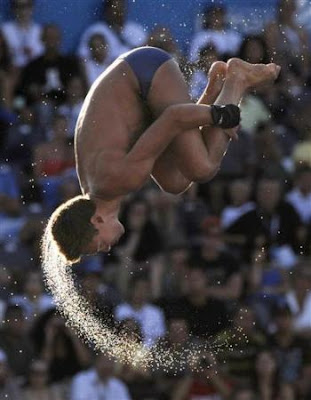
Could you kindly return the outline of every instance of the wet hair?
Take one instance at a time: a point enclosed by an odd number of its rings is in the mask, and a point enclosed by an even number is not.
[[[89,219],[94,215],[96,208],[96,204],[86,196],[79,195],[67,201],[57,208],[52,215],[48,224],[47,229],[56,243],[59,251],[65,258],[67,262],[72,263],[78,262],[80,259],[87,246],[92,240],[97,231]],[[41,250],[44,250],[43,245]]]

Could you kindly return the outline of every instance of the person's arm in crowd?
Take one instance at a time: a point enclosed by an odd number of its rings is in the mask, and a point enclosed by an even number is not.
[[[260,400],[274,400],[273,396],[274,392],[274,386],[276,367],[276,363],[272,355],[268,352],[262,352],[258,357],[256,362],[256,366],[257,380],[258,391],[260,395]]]
[[[226,299],[227,300],[234,300],[239,298],[241,294],[243,281],[242,276],[240,272],[239,272],[232,274],[228,279],[226,283],[227,284],[216,286],[211,286],[207,288],[207,292],[210,297],[216,298],[222,300]]]

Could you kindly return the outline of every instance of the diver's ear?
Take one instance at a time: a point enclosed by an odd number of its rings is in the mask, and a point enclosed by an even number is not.
[[[100,223],[103,223],[104,222],[102,217],[100,217],[102,216],[95,213],[91,218],[90,220],[93,225],[95,226]]]

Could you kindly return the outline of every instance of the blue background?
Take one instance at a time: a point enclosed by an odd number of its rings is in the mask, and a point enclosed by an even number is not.
[[[205,5],[218,4],[223,4],[227,6],[230,18],[238,29],[243,29],[243,24],[249,27],[260,24],[274,15],[274,8],[277,0],[224,0],[215,2],[211,0],[128,0],[129,8],[129,18],[140,23],[149,30],[158,24],[170,27],[175,38],[178,42],[182,50],[186,50],[188,42],[195,28],[196,16]],[[61,26],[64,34],[63,43],[64,50],[69,51],[74,51],[77,46],[78,41],[81,34],[90,24],[98,19],[102,1],[100,0],[35,0],[35,19],[40,23],[54,22]],[[10,17],[10,0],[0,0],[0,22]],[[241,16],[245,16],[246,22],[244,22]]]

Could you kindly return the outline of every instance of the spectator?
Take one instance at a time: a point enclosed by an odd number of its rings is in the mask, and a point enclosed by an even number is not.
[[[128,302],[118,305],[115,310],[115,318],[120,321],[128,318],[132,318],[139,323],[142,333],[144,344],[149,347],[155,344],[157,339],[165,334],[165,326],[164,315],[160,309],[150,303],[148,298],[150,292],[148,279],[144,276],[137,276],[132,279],[129,286],[130,290]]]
[[[175,40],[171,31],[169,27],[165,26],[157,26],[149,35],[149,37],[147,41],[147,45],[159,48],[171,54],[181,67],[183,68],[185,61],[183,58],[179,48],[178,48],[176,40]]]
[[[64,103],[58,108],[58,112],[62,115],[65,116],[68,122],[68,132],[67,136],[73,139],[77,120],[82,107],[83,102],[86,94],[86,89],[84,81],[82,78],[76,75],[68,79],[65,90],[65,96]]]
[[[0,341],[2,349],[4,350],[8,358],[8,363],[10,368],[15,375],[19,377],[23,377],[27,374],[30,362],[33,356],[33,344],[27,332],[27,323],[25,316],[21,307],[12,305],[9,305],[6,310],[4,318],[5,322],[1,331],[0,332]]]
[[[288,384],[292,385],[298,380],[302,372],[303,367],[310,367],[311,363],[311,348],[307,340],[301,338],[295,334],[293,323],[294,323],[293,316],[289,307],[285,304],[277,306],[274,312],[276,327],[276,332],[269,339],[270,348],[275,357],[279,381],[281,386]]]
[[[6,109],[11,110],[13,103],[13,98],[16,81],[16,72],[14,67],[12,63],[12,60],[6,40],[1,30],[0,31],[0,95],[1,93],[0,102],[0,116],[2,120],[6,115],[4,112]]]
[[[296,267],[292,275],[292,281],[293,283],[291,288],[288,292],[286,296],[286,300],[292,313],[294,317],[294,329],[296,333],[309,338],[311,337],[311,296],[310,287],[311,283],[310,264],[309,260],[302,260]]]
[[[84,71],[85,79],[87,83],[88,87],[90,87],[100,74],[104,72],[111,62],[108,57],[108,46],[106,42],[105,36],[99,33],[94,33],[89,39],[88,50],[89,48],[89,55],[86,59],[82,60]]]
[[[43,198],[44,205],[50,209],[56,206],[60,202],[58,189],[63,179],[62,175],[70,170],[74,168],[74,152],[73,145],[68,136],[68,123],[67,118],[59,114],[55,114],[53,121],[52,128],[50,132],[50,141],[41,143],[35,147],[34,152],[33,164],[34,166],[34,175],[40,185]]]
[[[80,373],[73,378],[70,400],[86,400],[90,399],[121,400],[131,400],[128,389],[124,383],[115,376],[113,361],[104,354],[100,354],[96,358],[94,367],[84,372]]]
[[[22,307],[27,321],[32,322],[32,320],[49,309],[55,307],[53,300],[51,296],[44,293],[44,289],[43,280],[40,272],[34,271],[30,271],[27,276],[24,282],[23,292],[19,295],[13,296],[10,300],[10,304],[14,304],[18,306]]]
[[[269,63],[269,57],[268,52],[267,45],[262,35],[251,35],[245,37],[242,42],[239,51],[238,57],[247,62],[254,64],[258,63],[262,63],[266,64]]]
[[[197,61],[201,49],[209,45],[214,45],[218,54],[222,57],[237,54],[240,45],[242,40],[241,34],[227,26],[226,16],[227,18],[225,7],[220,5],[214,5],[205,8],[203,12],[202,29],[194,35],[194,37],[190,46],[190,61]]]
[[[202,243],[199,252],[199,256],[207,275],[207,279],[209,283],[208,289],[208,293],[210,297],[224,301],[236,301],[240,298],[242,290],[242,276],[238,260],[228,251],[225,246],[223,233],[220,224],[220,220],[216,217],[207,217],[202,223],[202,228],[203,232],[202,239]]]
[[[242,384],[247,384],[253,386],[256,384],[257,377],[255,365],[256,360],[259,354],[264,351],[267,345],[267,340],[264,334],[256,327],[255,315],[252,309],[248,306],[239,305],[236,309],[233,316],[233,326],[229,329],[225,329],[216,336],[215,343],[227,343],[224,347],[217,352],[216,357],[219,363],[223,365],[223,369],[230,381],[235,386]]]
[[[251,181],[246,179],[237,179],[228,184],[229,190],[230,204],[223,209],[221,216],[221,222],[222,228],[227,228],[232,225],[235,221],[247,212],[253,209],[256,205],[250,200],[252,188]]]
[[[23,67],[34,58],[42,53],[43,47],[40,40],[41,32],[41,27],[33,21],[33,16],[34,0],[11,0],[11,5],[14,16],[14,20],[6,22],[2,25],[2,31],[8,44],[13,60],[13,64],[18,67]]]
[[[243,385],[242,386],[235,388],[230,397],[229,400],[256,400],[256,395],[254,391],[251,387]]]
[[[29,374],[28,375],[28,379],[25,385],[23,392],[23,400],[65,400],[61,391],[60,387],[53,385],[49,385],[48,367],[47,363],[41,360],[34,360],[30,366]]]
[[[0,163],[0,243],[14,245],[18,238],[18,235],[25,221],[25,220],[22,214],[22,209],[20,201],[20,195],[18,183],[16,176],[13,170],[9,165]],[[12,240],[12,244],[8,242]]]
[[[295,178],[294,186],[292,190],[287,194],[286,198],[289,203],[293,206],[303,222],[303,223],[307,225],[311,223],[311,167],[302,167],[296,171]]]
[[[72,77],[80,74],[78,61],[75,57],[63,55],[61,51],[61,32],[59,26],[52,24],[48,24],[43,28],[42,35],[42,42],[45,48],[43,54],[36,58],[26,65],[21,76],[20,91],[26,98],[29,104],[37,101],[45,103],[60,104],[65,96],[65,88]]]
[[[186,276],[187,278],[187,291],[185,295],[179,298],[173,299],[169,301],[164,299],[162,306],[168,319],[175,315],[182,316],[188,323],[190,334],[196,337],[209,339],[216,334],[229,325],[229,316],[224,302],[217,299],[210,298],[208,292],[208,282],[204,266],[200,265],[197,263],[193,263]]]
[[[298,58],[303,57],[305,61],[303,66],[298,66],[302,74],[309,73],[308,68],[308,37],[307,33],[296,21],[297,16],[296,11],[296,0],[279,0],[276,6],[277,13],[276,20],[268,24],[265,28],[265,38],[269,53],[270,59],[279,64],[286,70],[292,66],[292,63],[297,66],[302,63],[297,63]]]
[[[39,318],[34,326],[32,334],[36,349],[36,356],[48,364],[49,368],[50,381],[54,383],[70,379],[75,374],[85,368],[89,367],[91,359],[89,351],[79,338],[72,330],[65,326],[65,320],[55,313],[55,309],[50,309]]]
[[[8,361],[7,356],[4,351],[0,348],[0,400],[21,400],[23,399],[18,385],[12,377],[9,369],[7,361]]]
[[[123,267],[125,263],[128,267],[128,269],[134,271],[140,268],[150,273],[152,296],[156,297],[160,294],[164,270],[162,253],[164,244],[160,235],[158,228],[152,220],[150,207],[144,198],[137,198],[130,202],[124,210],[123,218],[126,233],[122,238],[116,250],[116,252],[121,269],[119,277],[119,285],[121,293],[125,293],[125,289],[127,285],[128,273]]]
[[[89,46],[91,35],[99,34],[105,37],[109,54],[107,57],[107,62],[111,62],[121,54],[132,48],[144,45],[147,39],[146,34],[142,26],[135,22],[127,20],[126,16],[127,10],[126,11],[127,4],[126,0],[107,0],[103,3],[102,10],[102,18],[103,20],[92,25],[83,33],[78,50],[79,55],[83,60],[89,58],[88,44]]]
[[[302,231],[303,227],[299,217],[294,208],[288,203],[282,200],[282,186],[280,181],[274,178],[262,178],[258,183],[256,191],[256,208],[246,213],[237,220],[227,229],[227,233],[231,235],[239,235],[239,239],[243,239],[244,243],[244,250],[249,259],[250,255],[255,247],[261,246],[267,243],[269,251],[274,245],[277,250],[283,246],[289,246],[289,251],[291,249],[298,250],[302,239]]]
[[[196,101],[198,101],[205,89],[207,85],[208,81],[208,73],[210,68],[213,63],[219,59],[215,46],[208,44],[207,46],[202,48],[199,53],[199,59],[195,65],[196,67],[194,72],[191,76],[190,83],[189,81],[191,97]]]

